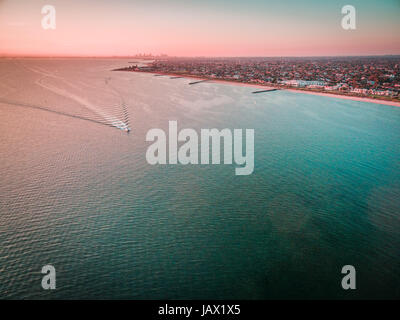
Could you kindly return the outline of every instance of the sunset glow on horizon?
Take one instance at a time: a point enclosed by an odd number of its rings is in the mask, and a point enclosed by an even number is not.
[[[165,1],[120,0],[116,1],[90,0],[77,1],[49,0],[24,1],[20,0],[2,0],[0,4],[0,56],[128,56],[140,53],[167,54],[171,56],[311,56],[400,54],[400,2],[396,0],[386,1],[316,1],[312,0],[288,1],[183,1],[179,0]],[[341,26],[342,13],[341,8],[348,3],[356,8],[357,26],[356,30],[344,30]],[[57,26],[55,30],[44,30],[41,25],[42,16],[41,10],[44,5],[53,5],[56,10]]]

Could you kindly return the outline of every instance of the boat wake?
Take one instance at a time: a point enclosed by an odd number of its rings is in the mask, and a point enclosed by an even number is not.
[[[39,110],[49,112],[60,115],[69,117],[83,120],[88,121],[99,124],[108,126],[115,127],[115,125],[111,125],[106,122],[105,122],[80,115],[76,115],[63,112],[54,110],[46,107],[16,101],[0,98],[0,103],[14,106]],[[120,129],[126,131],[122,125]]]
[[[105,124],[111,127],[114,127],[129,133],[131,129],[129,125],[129,114],[127,110],[126,105],[120,93],[106,81],[106,86],[108,86],[113,94],[117,96],[120,100],[120,105],[112,108],[103,108],[91,102],[87,99],[67,89],[69,87],[75,90],[81,90],[81,88],[65,78],[38,67],[30,67],[23,65],[24,68],[39,75],[39,78],[35,80],[35,84],[46,90],[63,97],[76,103],[80,106],[89,111],[95,116],[91,117],[67,113],[65,112],[55,111],[47,107],[37,106],[30,104],[22,103],[14,101],[3,100],[4,103],[39,109],[86,120],[89,120],[93,122]],[[56,85],[58,81],[60,84]]]

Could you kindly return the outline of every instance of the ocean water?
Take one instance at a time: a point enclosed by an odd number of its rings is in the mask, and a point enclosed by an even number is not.
[[[208,82],[189,86],[190,80],[123,72],[111,72],[114,68],[126,66],[129,60],[3,60],[0,66],[0,299],[321,299],[400,298],[400,108],[382,105],[282,91],[253,95],[252,88]],[[145,153],[150,143],[145,141],[146,132],[153,127],[167,130],[169,120],[177,120],[179,129],[186,128],[250,128],[255,130],[255,168],[252,175],[235,176],[234,165],[177,165],[151,166],[146,162]],[[56,268],[57,290],[41,289],[41,268],[48,263]],[[341,287],[343,265],[353,265],[357,272],[357,289],[344,291]],[[132,130],[130,134],[111,126],[115,118],[128,123]]]

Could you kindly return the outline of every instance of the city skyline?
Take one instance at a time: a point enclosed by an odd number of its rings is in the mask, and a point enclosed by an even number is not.
[[[0,56],[108,57],[117,56],[133,56],[140,52],[192,57],[199,56],[212,57],[259,56],[273,57],[278,56],[349,56],[394,55],[400,54],[400,38],[396,31],[400,29],[400,22],[397,18],[400,14],[400,2],[387,0],[384,4],[377,1],[332,1],[328,3],[321,3],[317,1],[287,1],[280,3],[269,1],[249,1],[245,3],[237,1],[190,2],[174,1],[163,2],[127,1],[121,0],[112,2],[87,0],[72,4],[62,0],[42,1],[13,1],[5,0],[0,2],[0,40],[2,44]],[[341,26],[342,13],[341,8],[349,3],[356,8],[357,26],[355,30],[344,30]],[[44,30],[41,25],[42,16],[41,10],[44,5],[53,5],[56,10],[57,26],[55,30]]]

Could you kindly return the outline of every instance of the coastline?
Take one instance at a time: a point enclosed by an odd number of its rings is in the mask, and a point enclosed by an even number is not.
[[[384,99],[376,99],[365,97],[360,97],[347,95],[343,95],[332,93],[317,92],[305,90],[287,89],[283,89],[291,92],[308,94],[321,96],[330,97],[349,100],[379,104],[392,106],[399,107],[400,107],[400,102],[383,100]]]
[[[385,99],[375,99],[367,97],[362,97],[347,95],[343,95],[334,93],[311,91],[312,90],[297,89],[278,86],[263,85],[259,84],[246,83],[238,81],[218,79],[201,76],[180,74],[144,71],[124,70],[112,70],[115,71],[122,71],[131,72],[146,73],[156,75],[161,75],[174,77],[177,76],[184,78],[198,80],[207,80],[207,82],[212,82],[253,88],[262,89],[275,89],[284,90],[295,93],[301,93],[322,96],[343,99],[364,102],[400,107],[400,102],[384,100]]]

